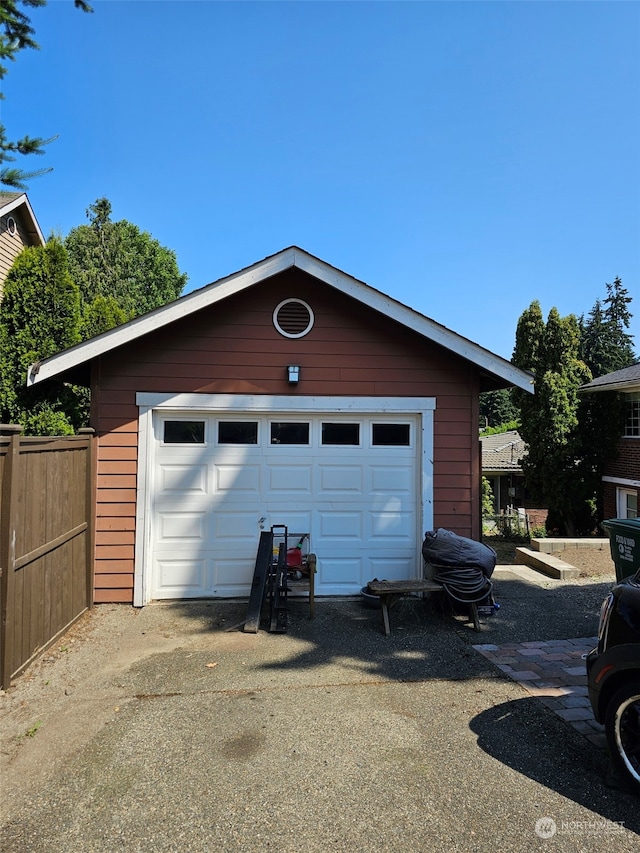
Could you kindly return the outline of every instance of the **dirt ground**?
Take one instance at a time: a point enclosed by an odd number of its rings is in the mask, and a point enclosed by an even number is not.
[[[552,554],[580,570],[580,577],[584,578],[595,577],[615,580],[615,567],[607,544],[606,548],[570,548],[554,550]],[[521,547],[522,543],[506,541],[496,537],[490,537],[484,536],[483,541],[495,550],[498,556],[497,565],[513,565],[516,561],[515,556],[516,548]]]

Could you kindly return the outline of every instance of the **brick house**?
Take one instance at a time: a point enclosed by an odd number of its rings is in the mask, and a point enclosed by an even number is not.
[[[602,478],[603,484],[603,500],[604,518],[637,518],[640,492],[640,362],[630,366],[595,379],[580,388],[584,393],[615,392],[623,395],[626,407],[626,415],[624,429],[619,441],[617,458],[609,464]]]
[[[310,534],[310,547],[318,556],[317,595],[352,595],[373,577],[412,578],[422,575],[421,544],[425,530],[442,526],[476,539],[480,536],[481,455],[478,428],[479,392],[514,386],[533,392],[532,377],[511,363],[299,248],[291,247],[31,367],[28,383],[58,380],[86,384],[92,391],[91,420],[97,443],[95,602],[122,601],[140,606],[157,599],[246,596],[250,588],[260,530],[279,523]]]

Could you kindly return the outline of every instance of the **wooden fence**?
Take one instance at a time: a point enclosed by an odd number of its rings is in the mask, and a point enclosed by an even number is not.
[[[6,690],[13,678],[25,669],[31,661],[60,636],[93,602],[94,503],[94,469],[93,430],[82,430],[80,435],[68,437],[25,437],[20,435],[20,427],[0,425],[0,615],[0,687]]]

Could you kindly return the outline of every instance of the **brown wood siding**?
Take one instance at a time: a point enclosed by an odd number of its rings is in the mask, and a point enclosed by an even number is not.
[[[97,508],[95,547],[96,571],[94,586],[94,599],[96,603],[114,602],[131,603],[133,599],[133,568],[135,553],[135,527],[138,437],[137,421],[138,413],[134,395],[128,391],[113,392],[101,387],[100,374],[96,369],[92,392],[92,420],[102,423],[97,452],[98,470],[96,494]]]
[[[134,566],[131,532],[135,530],[136,495],[135,470],[138,412],[134,393],[206,393],[355,396],[436,397],[434,432],[434,527],[448,527],[461,535],[480,536],[478,508],[479,470],[477,403],[479,383],[476,369],[468,362],[295,269],[256,286],[249,292],[232,298],[102,357],[93,369],[92,424],[99,435],[95,601],[132,601]],[[284,339],[273,326],[272,311],[281,300],[291,297],[305,299],[313,308],[316,324],[303,339]],[[301,380],[295,388],[287,384],[286,364],[301,364]]]

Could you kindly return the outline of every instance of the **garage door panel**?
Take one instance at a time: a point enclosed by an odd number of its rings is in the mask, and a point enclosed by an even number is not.
[[[178,598],[183,597],[198,597],[206,594],[210,584],[207,577],[205,559],[158,559],[156,563],[157,593],[160,597]]]
[[[268,513],[268,525],[285,525],[288,529],[289,538],[296,534],[300,535],[312,532],[312,512],[310,508],[308,511],[280,511],[277,507]]]
[[[350,512],[343,509],[336,509],[318,512],[319,526],[319,535],[318,548],[324,540],[329,542],[338,540],[342,541],[349,540],[360,542],[363,537],[363,518],[361,512]]]
[[[312,493],[312,465],[302,463],[298,464],[280,464],[276,466],[267,466],[267,480],[269,492],[266,497],[270,499],[280,492],[284,495],[295,494],[297,499],[300,495],[311,497]]]
[[[233,595],[248,595],[252,584],[255,561],[241,558],[227,557],[229,558],[216,558],[212,560],[213,585],[216,590],[216,594]]]
[[[194,512],[176,512],[159,510],[158,515],[158,540],[160,544],[168,542],[174,545],[179,541],[192,542],[197,541],[204,542],[206,537],[206,529],[207,515],[206,511]]]
[[[200,494],[205,495],[207,491],[207,465],[197,465],[164,463],[159,466],[159,490],[161,494],[167,493],[174,494]]]
[[[374,578],[390,580],[403,580],[421,575],[415,573],[415,557],[409,556],[404,558],[400,557],[383,557],[382,555],[369,558],[369,574],[363,584]]]
[[[408,494],[413,493],[415,480],[415,476],[412,466],[411,468],[394,465],[382,467],[373,466],[371,469],[371,491],[374,493]]]
[[[249,464],[237,463],[232,464],[218,464],[214,466],[214,491],[221,495],[231,494],[235,497],[241,495],[243,499],[248,494],[259,496],[261,483],[261,465],[257,463]]]
[[[318,496],[323,499],[335,494],[342,495],[346,492],[355,494],[357,496],[362,496],[364,487],[364,476],[362,466],[334,465],[320,464],[318,468],[319,474]]]
[[[321,560],[320,576],[319,580],[323,586],[330,585],[335,588],[339,588],[343,589],[346,587],[357,589],[361,587],[360,579],[362,574],[362,559],[357,557],[349,558],[326,557]]]
[[[230,544],[229,540],[233,540],[237,546],[243,545],[245,547],[254,541],[257,550],[257,536],[259,513],[258,506],[241,511],[236,508],[225,511],[219,509],[213,513],[213,533],[216,540],[225,541],[225,548]]]
[[[370,514],[371,524],[371,536],[374,540],[375,538],[392,539],[407,544],[412,543],[415,539],[415,517],[414,513],[401,511],[399,508],[395,510],[389,509],[378,512],[373,512]]]

